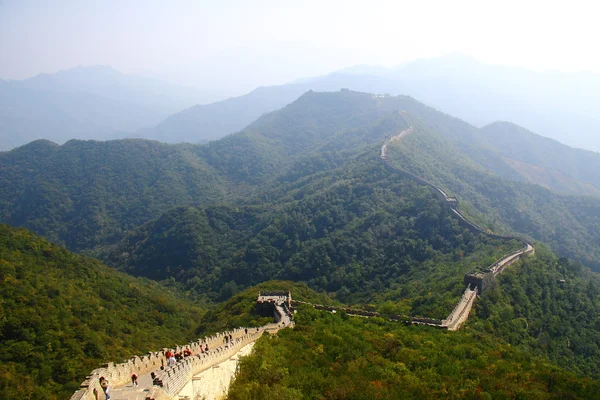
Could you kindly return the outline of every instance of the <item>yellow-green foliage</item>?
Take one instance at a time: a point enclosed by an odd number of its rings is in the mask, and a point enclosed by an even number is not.
[[[204,311],[184,299],[178,298],[157,284],[131,277],[104,266],[95,260],[75,255],[40,238],[26,230],[0,225],[0,398],[4,399],[63,399],[68,397],[91,370],[108,361],[120,362],[130,357],[167,346],[184,343],[193,338],[195,325]]]
[[[242,360],[240,372],[230,390],[229,398],[233,400],[330,399],[416,399],[432,398],[505,399],[511,398],[534,399],[595,398],[600,391],[600,384],[588,378],[580,378],[516,348],[498,341],[494,336],[471,331],[459,332],[448,332],[426,327],[407,326],[378,319],[355,318],[340,314],[335,315],[305,307],[297,315],[297,326],[292,330],[282,330],[276,337],[265,336],[258,341],[252,355]]]

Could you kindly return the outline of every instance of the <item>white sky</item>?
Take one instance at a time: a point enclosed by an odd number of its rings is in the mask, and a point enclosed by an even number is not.
[[[408,1],[266,0],[160,1],[150,0],[0,0],[0,79],[19,79],[81,65],[106,64],[124,72],[147,73],[175,82],[204,88],[223,87],[236,92],[250,89],[258,85],[283,83],[297,78],[322,74],[351,65],[364,64],[391,66],[420,57],[434,57],[457,51],[465,52],[484,62],[522,66],[538,70],[553,69],[566,71],[585,70],[600,72],[600,54],[598,42],[600,38],[600,7],[593,1],[512,1],[412,0]]]

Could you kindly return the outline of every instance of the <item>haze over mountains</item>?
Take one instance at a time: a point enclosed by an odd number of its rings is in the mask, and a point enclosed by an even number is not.
[[[526,69],[484,64],[462,54],[452,54],[441,58],[421,59],[393,69],[364,66],[349,68],[324,76],[286,85],[259,88],[246,95],[211,104],[196,106],[171,116],[155,128],[144,133],[144,137],[160,140],[170,137],[182,141],[195,142],[218,138],[241,129],[264,113],[284,106],[308,90],[333,91],[343,88],[372,93],[389,93],[395,95],[409,95],[439,110],[460,118],[479,127],[500,120],[513,122],[541,135],[549,137],[571,146],[600,151],[600,76],[590,73],[534,72]]]
[[[103,66],[79,67],[51,74],[42,74],[32,78],[20,81],[0,81],[0,150],[7,150],[41,138],[61,143],[71,139],[88,139],[105,140],[132,136],[131,132],[146,127],[153,126],[169,115],[191,105],[211,100],[210,94],[194,89],[174,85],[151,78],[123,74],[109,67]]]
[[[53,74],[45,74],[22,81],[0,82],[0,150],[7,150],[41,137],[59,143],[73,138],[103,140],[128,137],[139,137],[171,143],[199,143],[217,139],[240,130],[265,113],[281,108],[309,90],[336,91],[342,88],[372,93],[384,93],[409,95],[439,110],[460,118],[476,126],[482,126],[498,121],[510,121],[540,135],[552,138],[570,146],[600,151],[600,76],[590,73],[537,72],[519,68],[484,64],[459,53],[438,58],[417,60],[395,68],[360,66],[348,68],[324,76],[299,80],[290,84],[258,88],[245,95],[207,104],[216,95],[198,90],[180,87],[153,79],[121,74],[108,67],[77,68]]]
[[[595,3],[583,2],[436,0],[424,2],[321,0],[288,1],[160,1],[0,0],[0,400],[117,400],[207,398],[214,389],[230,400],[545,399],[600,399],[600,52],[594,51],[600,32]]]

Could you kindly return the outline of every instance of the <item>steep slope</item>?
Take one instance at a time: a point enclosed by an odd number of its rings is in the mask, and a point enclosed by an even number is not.
[[[477,332],[459,332],[448,334],[432,329],[417,329],[381,319],[351,318],[304,308],[298,311],[295,329],[287,331],[275,338],[263,338],[255,345],[253,354],[242,360],[239,373],[229,392],[229,398],[237,400],[260,399],[296,399],[311,398],[350,399],[529,398],[558,399],[565,398],[582,399],[595,398],[598,388],[598,382],[561,369],[540,357],[534,357],[527,351],[502,342],[492,335],[483,335]]]
[[[61,143],[71,139],[110,139],[129,136],[125,131],[133,132],[141,128],[153,126],[170,114],[207,99],[199,90],[180,87],[153,79],[123,74],[108,67],[97,66],[93,67],[80,67],[51,74],[43,74],[26,80],[5,82],[0,86],[0,151],[10,149],[37,139],[46,139]]]
[[[473,398],[474,393],[495,398],[594,398],[597,390],[598,354],[593,352],[600,336],[594,327],[599,300],[597,294],[598,278],[593,279],[576,265],[565,260],[559,260],[544,250],[540,259],[529,259],[511,269],[497,289],[491,290],[482,297],[477,319],[467,329],[449,334],[435,329],[411,327],[377,318],[351,318],[343,313],[333,314],[301,306],[295,316],[295,329],[258,341],[252,354],[242,362],[237,378],[229,393],[232,399],[329,398]],[[203,318],[203,325],[225,327],[228,320],[247,322],[251,317],[257,288],[252,288],[237,295]],[[276,287],[288,289],[301,300],[325,303],[325,299],[287,282],[268,282],[259,289]],[[567,279],[567,283],[556,282],[558,277]],[[577,305],[569,304],[577,298]],[[565,331],[571,341],[565,339]]]
[[[391,111],[380,108],[377,101],[369,94],[344,90],[334,93],[325,93],[307,92],[291,104],[275,112],[263,116],[238,133],[208,144],[200,149],[209,164],[231,177],[241,181],[256,183],[274,177],[282,168],[286,168],[298,158],[311,151],[317,151],[319,147],[337,135],[352,129],[363,128],[367,130],[381,118],[388,117]],[[379,137],[371,138],[371,143],[378,141]]]
[[[477,312],[478,321],[470,325],[475,329],[493,334],[516,346],[521,346],[534,354],[546,356],[553,362],[580,375],[600,377],[600,322],[598,315],[600,308],[600,276],[591,272],[580,264],[558,256],[539,246],[536,257],[525,260],[517,267],[506,271],[499,279],[499,284],[487,292],[480,300]]]
[[[600,187],[600,177],[596,172],[600,167],[600,153],[572,148],[549,138],[545,138],[509,122],[496,122],[481,129],[486,141],[498,152],[506,157],[536,166],[542,169],[560,172],[566,181],[570,176],[580,182],[582,194],[588,194],[597,195]],[[552,189],[560,191],[562,180],[557,182],[549,181],[548,185]],[[593,188],[584,183],[592,184]]]
[[[537,185],[508,181],[500,178],[489,169],[497,171],[507,165],[497,153],[473,147],[470,139],[476,132],[454,130],[449,133],[430,121],[422,121],[414,134],[391,146],[392,159],[401,167],[436,183],[465,200],[461,205],[464,212],[480,220],[484,225],[489,224],[493,231],[511,231],[520,232],[547,243],[561,255],[581,260],[594,269],[600,269],[597,242],[600,238],[598,234],[598,221],[600,217],[600,200],[595,198],[557,195]],[[476,162],[486,154],[490,155],[482,163]]]
[[[139,225],[178,205],[211,203],[226,200],[235,202],[242,195],[258,190],[258,185],[272,178],[283,168],[291,164],[299,157],[348,127],[368,125],[384,114],[370,95],[351,92],[332,94],[308,93],[283,110],[263,117],[241,132],[206,146],[182,145],[169,145],[143,140],[128,140],[104,142],[70,141],[61,146],[45,141],[34,142],[12,151],[0,154],[0,221],[14,225],[27,227],[75,251],[87,250],[120,240],[127,230]]]
[[[132,232],[103,258],[109,264],[135,274],[161,279],[173,277],[199,292],[214,298],[225,298],[241,288],[271,279],[284,279],[306,282],[313,288],[330,292],[345,301],[364,301],[392,287],[402,291],[406,300],[394,311],[398,313],[446,317],[464,290],[463,275],[479,263],[490,264],[502,254],[520,247],[519,243],[508,243],[473,234],[459,225],[431,192],[410,180],[388,172],[379,159],[377,149],[350,159],[337,168],[291,181],[273,183],[279,187],[268,194],[273,200],[262,205],[192,208],[174,210]]]
[[[23,229],[16,229],[0,224],[0,360],[0,387],[3,399],[67,399],[91,369],[108,360],[117,361],[158,348],[184,342],[193,336],[196,320],[201,317],[202,311],[187,300],[177,297],[155,283],[136,279],[103,266],[98,261],[75,255],[40,238]]]

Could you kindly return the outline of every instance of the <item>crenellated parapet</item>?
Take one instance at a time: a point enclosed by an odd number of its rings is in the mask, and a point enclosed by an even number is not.
[[[244,328],[248,332],[240,336],[236,337],[227,343],[213,349],[206,353],[202,353],[185,359],[171,366],[157,372],[154,381],[154,386],[147,396],[147,400],[156,400],[167,398],[174,398],[192,378],[194,376],[228,359],[237,353],[244,346],[255,341],[272,328],[277,327],[277,324],[269,324],[262,327],[256,328]],[[165,397],[164,392],[169,396]]]
[[[173,400],[189,380],[195,375],[232,357],[243,347],[255,341],[266,332],[274,333],[283,328],[293,326],[291,303],[291,294],[287,292],[268,292],[277,299],[273,302],[275,322],[259,327],[242,327],[204,337],[184,345],[178,345],[171,349],[165,349],[142,356],[136,356],[123,363],[108,363],[99,368],[92,371],[80,385],[80,389],[72,395],[71,400],[97,400],[106,398],[99,383],[102,376],[109,381],[111,388],[118,388],[130,383],[132,374],[140,376],[154,374],[153,384],[148,393],[146,400]],[[183,356],[175,364],[169,365],[167,357],[167,352]]]

